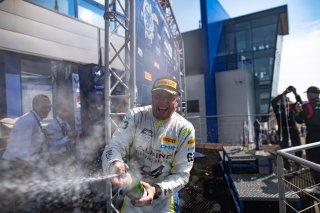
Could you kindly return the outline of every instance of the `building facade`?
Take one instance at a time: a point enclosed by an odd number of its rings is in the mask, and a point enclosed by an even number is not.
[[[218,1],[208,1],[202,0],[201,6],[202,29],[187,32],[183,34],[185,45],[187,84],[191,86],[196,75],[202,76],[203,82],[205,89],[205,102],[201,101],[196,97],[199,97],[194,89],[189,87],[187,91],[189,101],[191,105],[205,106],[205,111],[196,110],[190,115],[198,115],[202,117],[212,116],[216,117],[222,114],[235,115],[233,114],[252,115],[262,115],[258,118],[263,121],[267,121],[268,117],[263,115],[269,113],[271,96],[275,96],[277,91],[279,75],[280,60],[283,36],[288,34],[288,27],[287,6],[283,6],[235,18],[230,18]],[[239,97],[225,96],[221,96],[217,90],[224,91],[232,87],[231,83],[224,82],[221,84],[222,75],[229,71],[233,72],[237,70],[246,72],[252,76],[252,80],[246,82],[251,82],[253,90],[243,94],[243,102],[249,103],[242,110],[238,107],[225,111],[226,108],[218,107],[220,103],[227,103],[224,99],[230,98],[235,100]],[[218,119],[210,118],[205,121],[207,132],[207,142],[220,142],[218,134],[222,126],[218,124]],[[248,117],[249,126],[253,126],[254,118]],[[239,80],[239,77],[235,77],[231,82],[240,82],[245,83],[245,81]],[[219,73],[219,89],[217,86],[217,76]]]

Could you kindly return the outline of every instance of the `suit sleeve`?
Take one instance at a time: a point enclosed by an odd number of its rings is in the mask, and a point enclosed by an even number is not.
[[[7,146],[7,151],[12,159],[13,161],[16,158],[28,161],[30,160],[32,156],[40,151],[40,145],[42,144],[34,144],[32,143],[37,143],[39,141],[33,141],[33,135],[37,133],[39,126],[32,120],[25,119],[21,118],[23,119],[17,121],[17,122],[14,126],[10,134],[9,142]],[[29,148],[32,147],[32,149]]]
[[[57,147],[63,146],[69,142],[70,142],[70,138],[67,136],[63,136],[63,133],[59,134],[61,131],[59,126],[54,125],[54,120],[51,122],[50,122],[46,128],[47,134],[47,140],[49,145]]]

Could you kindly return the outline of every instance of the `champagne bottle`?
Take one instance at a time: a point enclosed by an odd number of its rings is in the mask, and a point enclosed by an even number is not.
[[[143,197],[147,196],[147,192],[138,179],[133,178],[131,184],[127,185],[124,191],[125,194],[132,200],[139,199]]]

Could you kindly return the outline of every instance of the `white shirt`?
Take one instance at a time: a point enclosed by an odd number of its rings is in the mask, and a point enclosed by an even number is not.
[[[57,154],[61,154],[67,152],[71,140],[68,136],[68,132],[71,128],[69,124],[57,116],[56,118],[49,122],[49,123],[46,128],[48,145],[48,150],[52,153]]]
[[[40,124],[41,119],[36,112],[32,111],[22,115],[14,125],[10,133],[9,142],[3,155],[3,159],[8,160],[15,160],[19,159],[32,163],[38,160],[40,156],[39,156],[44,140],[44,135],[41,131],[39,124]]]

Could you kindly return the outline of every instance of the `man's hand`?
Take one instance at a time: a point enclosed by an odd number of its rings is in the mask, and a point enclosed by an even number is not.
[[[285,95],[291,92],[294,92],[292,93],[296,94],[296,90],[295,87],[291,86],[287,87],[285,91],[282,93]]]
[[[71,130],[68,132],[68,136],[71,138],[76,138],[78,133],[76,130]]]
[[[132,178],[130,174],[126,172],[126,168],[124,164],[125,163],[123,163],[119,161],[114,161],[110,166],[110,174],[118,174],[125,173],[125,176],[118,176],[111,179],[112,185],[115,187],[119,187],[126,184],[130,184],[132,182]]]
[[[143,181],[141,181],[141,183],[147,192],[147,196],[145,197],[143,197],[139,199],[135,200],[132,201],[132,204],[136,206],[147,206],[152,204],[156,191],[155,187],[150,185],[150,184]]]

